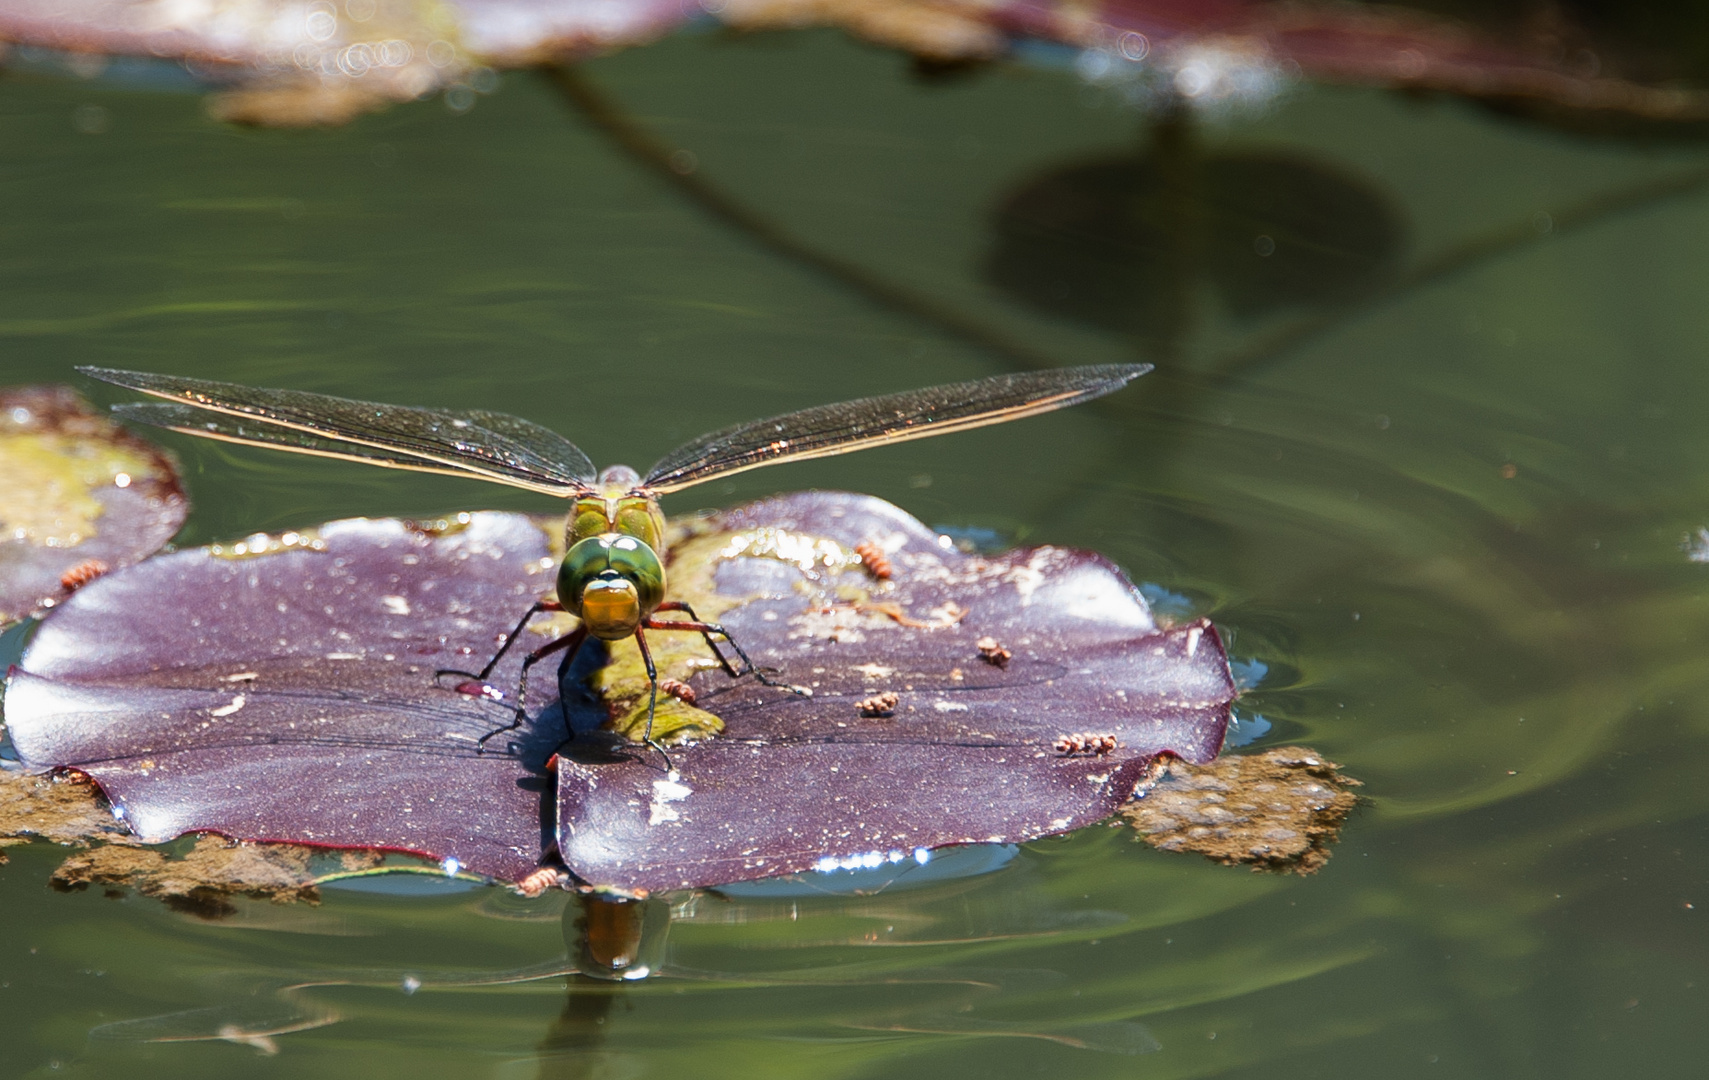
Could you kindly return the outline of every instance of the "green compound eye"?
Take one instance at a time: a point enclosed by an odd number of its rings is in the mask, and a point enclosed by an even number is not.
[[[664,601],[664,567],[652,548],[635,538],[613,532],[577,541],[567,553],[558,573],[558,598],[567,610],[581,618],[592,636],[614,641],[633,634],[643,620]]]

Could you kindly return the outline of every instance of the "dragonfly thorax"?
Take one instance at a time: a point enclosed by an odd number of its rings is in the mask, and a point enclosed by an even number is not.
[[[580,618],[590,635],[603,640],[619,640],[633,635],[643,620],[653,613],[665,599],[665,570],[653,547],[634,536],[608,531],[579,541],[571,545],[559,569],[557,588],[559,600],[565,609]]]
[[[558,574],[558,596],[565,609],[581,618],[591,636],[615,641],[633,635],[638,627],[665,599],[665,570],[657,552],[664,547],[664,518],[657,499],[640,487],[640,477],[626,465],[604,469],[596,488],[576,497],[566,527],[566,555]]]
[[[571,547],[583,540],[606,533],[619,533],[634,537],[657,551],[663,548],[664,518],[656,497],[640,485],[639,477],[629,467],[617,466],[604,470],[598,486],[575,497],[566,526],[566,546]]]

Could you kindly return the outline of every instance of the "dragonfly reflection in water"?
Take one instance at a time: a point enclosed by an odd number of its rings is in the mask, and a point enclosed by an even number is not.
[[[566,553],[557,576],[555,597],[535,601],[481,672],[439,671],[471,680],[479,693],[505,652],[538,612],[566,611],[580,620],[574,630],[530,652],[524,659],[511,723],[486,734],[480,743],[525,723],[528,673],[536,662],[564,650],[572,655],[589,636],[608,641],[635,638],[651,685],[644,743],[666,754],[651,735],[659,685],[645,630],[698,632],[731,679],[750,674],[764,684],[804,695],[811,692],[769,678],[719,624],[701,621],[686,602],[668,600],[662,559],[664,520],[658,497],[713,479],[760,466],[984,426],[1055,410],[1110,393],[1151,369],[1148,364],[1119,364],[998,376],[813,408],[715,431],[675,449],[643,476],[621,464],[598,471],[580,449],[553,431],[514,416],[481,410],[436,410],[359,401],[320,394],[82,366],[85,375],[168,400],[114,406],[119,417],[203,437],[405,469],[474,477],[573,500],[566,527]],[[721,637],[741,660],[738,668],[718,647]],[[660,619],[664,612],[682,613],[686,619]]]

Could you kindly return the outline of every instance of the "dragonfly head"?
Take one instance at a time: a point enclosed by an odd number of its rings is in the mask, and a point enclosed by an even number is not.
[[[638,538],[620,533],[604,533],[578,541],[569,548],[559,570],[557,588],[560,601],[569,612],[579,617],[591,635],[602,640],[618,640],[633,635],[646,618],[664,601],[665,579],[663,564],[652,548]]]

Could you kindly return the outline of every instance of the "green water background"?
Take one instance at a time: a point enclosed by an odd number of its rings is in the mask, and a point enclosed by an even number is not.
[[[6,383],[71,380],[73,364],[133,367],[411,403],[509,410],[569,434],[598,462],[644,465],[701,431],[810,404],[1009,370],[1023,351],[1074,364],[1154,357],[1165,369],[1109,401],[1016,425],[746,474],[667,500],[671,513],[805,487],[853,488],[895,501],[932,525],[993,528],[1015,541],[1094,547],[1218,621],[1236,658],[1269,665],[1241,711],[1342,763],[1368,796],[1325,872],[1310,880],[1261,876],[1149,850],[1113,829],[1031,844],[1002,872],[916,891],[767,903],[700,899],[669,932],[671,976],[617,989],[546,981],[464,989],[443,981],[547,963],[563,951],[558,900],[529,905],[484,891],[411,897],[332,891],[321,908],[252,906],[213,924],[138,897],[49,891],[58,848],[16,847],[0,873],[0,1071],[9,1076],[664,1076],[1511,1077],[1698,1076],[1702,1067],[1709,907],[1705,576],[1681,545],[1709,520],[1709,208],[1700,147],[1561,135],[1458,103],[1298,86],[1266,108],[1193,124],[1198,160],[1263,156],[1302,163],[1328,202],[1378,208],[1401,231],[1364,295],[1235,309],[1202,256],[1132,255],[1147,324],[1122,330],[1049,315],[989,283],[996,206],[1078,163],[1132,157],[1158,138],[1151,122],[1064,71],[1012,68],[923,83],[895,56],[822,33],[736,39],[687,35],[584,67],[637,123],[696,155],[698,172],[797,237],[964,316],[1013,346],[1005,353],[880,305],[706,217],[591,127],[541,76],[513,74],[466,115],[428,101],[325,132],[258,132],[214,125],[194,97],[18,74],[0,84],[0,370]],[[196,504],[185,544],[350,516],[552,506],[502,488],[173,439]],[[143,1035],[262,1031],[337,1014],[338,1022],[277,1036],[278,1055],[223,1041],[145,1042],[113,1022],[163,1017]],[[1200,208],[1227,233],[1271,228],[1238,202]],[[1260,359],[1224,381],[1192,379],[1243,354]]]

